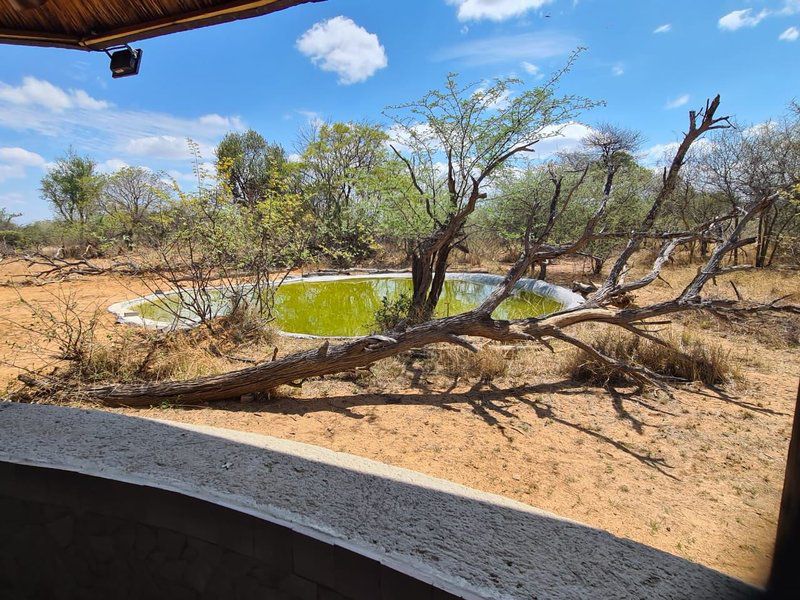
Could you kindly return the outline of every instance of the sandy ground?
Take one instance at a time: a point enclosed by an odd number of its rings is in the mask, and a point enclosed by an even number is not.
[[[195,408],[116,409],[123,413],[244,430],[310,443],[412,469],[486,491],[498,493],[688,558],[757,584],[765,583],[771,559],[791,419],[800,375],[800,351],[767,337],[694,318],[687,324],[727,350],[741,368],[742,380],[716,391],[695,385],[679,390],[672,399],[660,394],[633,395],[628,389],[614,392],[577,385],[558,372],[563,350],[554,353],[527,347],[513,358],[507,375],[487,383],[469,377],[453,378],[430,370],[426,361],[389,360],[374,366],[370,375],[330,377],[314,381],[269,402],[233,402]],[[20,347],[33,343],[18,326],[32,323],[25,301],[51,302],[54,295],[74,292],[87,307],[102,306],[134,296],[141,283],[109,277],[95,277],[46,286],[0,287],[0,386],[12,381],[21,366],[34,367],[47,361],[46,353],[29,346],[27,355]],[[796,273],[736,274],[739,289],[755,297],[793,293],[800,302],[800,278]],[[664,277],[675,287],[692,275],[692,267],[668,270]],[[0,265],[0,283],[21,274],[19,265]],[[673,292],[660,282],[642,300],[653,300]],[[556,281],[575,278],[574,269],[551,269]],[[298,342],[280,341],[285,352]]]

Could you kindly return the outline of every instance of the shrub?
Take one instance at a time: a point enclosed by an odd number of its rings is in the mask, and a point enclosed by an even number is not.
[[[337,229],[323,227],[318,239],[311,249],[314,254],[319,258],[338,268],[345,268],[362,262],[375,256],[378,248],[372,233],[367,226],[361,223],[355,223],[348,226],[342,226]]]
[[[599,352],[611,358],[644,367],[662,376],[677,378],[686,381],[698,381],[708,385],[724,384],[738,377],[738,373],[729,352],[718,345],[699,340],[686,332],[679,335],[672,333],[664,337],[669,346],[661,345],[632,334],[622,334],[613,330],[606,330],[594,337],[592,344]],[[570,353],[562,365],[562,372],[577,381],[599,385],[632,383],[630,378],[621,370],[598,360],[581,350],[576,350]]]
[[[412,299],[410,295],[402,293],[397,297],[393,299],[384,296],[381,300],[381,307],[375,312],[375,325],[381,331],[385,331],[393,329],[408,317],[412,303]]]

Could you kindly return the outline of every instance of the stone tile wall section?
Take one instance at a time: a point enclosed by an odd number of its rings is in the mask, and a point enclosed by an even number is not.
[[[34,599],[193,599],[409,600],[442,600],[456,597],[349,550],[237,511],[168,491],[69,472],[0,462],[0,598]]]

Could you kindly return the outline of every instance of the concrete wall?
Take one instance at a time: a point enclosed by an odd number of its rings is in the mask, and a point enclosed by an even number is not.
[[[406,599],[434,600],[455,597],[347,549],[317,540],[276,524],[182,494],[65,471],[0,462],[0,598],[115,599],[119,598],[222,599]]]

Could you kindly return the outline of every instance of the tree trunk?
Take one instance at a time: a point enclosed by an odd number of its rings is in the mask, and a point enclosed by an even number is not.
[[[755,265],[756,268],[763,268],[765,265],[765,260],[767,252],[767,245],[768,237],[766,231],[766,217],[763,213],[759,215],[758,224],[758,228],[756,248]]]
[[[547,261],[542,261],[544,262],[539,263],[539,272],[537,278],[539,280],[543,281],[546,279],[547,271]]]

